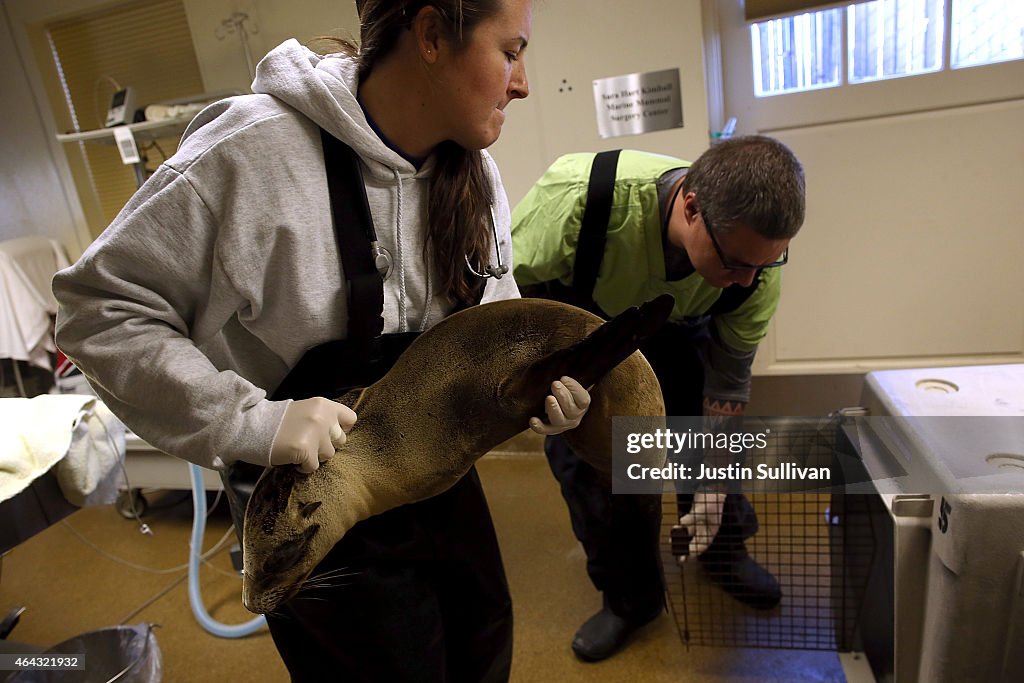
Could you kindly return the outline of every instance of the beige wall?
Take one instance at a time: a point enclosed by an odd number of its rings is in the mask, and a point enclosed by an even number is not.
[[[61,175],[62,150],[55,144],[33,93],[26,65],[17,48],[7,10],[5,5],[0,16],[0,88],[4,95],[0,99],[0,117],[4,121],[0,134],[0,241],[30,235],[44,235],[64,243],[73,256],[80,252],[88,241],[87,233],[83,233],[84,221],[73,188],[66,188]]]
[[[569,152],[632,148],[693,159],[708,146],[708,114],[702,45],[700,0],[644,0],[638,3],[604,2],[598,11],[591,0],[535,0],[532,37],[526,60],[531,92],[526,100],[512,103],[502,136],[491,150],[500,166],[510,201],[516,203],[556,157]],[[680,70],[684,127],[640,135],[602,139],[598,136],[592,82],[596,79],[675,68]]]
[[[813,375],[886,369],[1024,362],[1024,270],[1019,265],[1024,249],[1024,137],[1014,133],[1024,119],[1024,64],[1022,60],[763,98],[754,98],[750,31],[735,0],[714,0],[706,10],[720,27],[725,109],[739,119],[739,132],[773,135],[789,145],[803,162],[807,176],[807,219],[793,246],[783,277],[784,293],[770,333],[758,352],[756,371],[762,374]]]
[[[254,64],[271,49],[288,38],[295,38],[304,43],[315,37],[323,35],[358,36],[358,22],[354,2],[347,0],[244,0],[233,2],[222,0],[183,0],[206,91],[236,90],[248,92],[251,82],[241,42],[237,33],[224,35],[223,22],[237,12],[248,15],[248,39]]]
[[[694,158],[707,146],[708,124],[699,0],[647,0],[641,4],[607,3],[596,20],[591,0],[536,0],[533,33],[527,61],[532,93],[527,100],[513,103],[502,139],[491,149],[502,170],[510,200],[516,202],[556,156],[573,151],[629,147]],[[21,172],[45,175],[49,180],[28,192],[12,180],[3,182],[4,207],[53,195],[66,195],[67,210],[56,219],[42,213],[19,209],[18,229],[59,235],[73,253],[79,253],[89,240],[65,151],[52,137],[57,132],[45,93],[37,57],[33,53],[28,29],[59,17],[69,16],[110,5],[109,0],[6,0],[5,6],[16,51],[7,45],[3,54],[5,80],[17,80],[7,92],[19,93],[19,97],[5,98],[0,106],[7,119],[20,121],[34,130],[31,137],[5,129],[0,135],[6,145],[18,145],[19,156],[28,162]],[[224,35],[222,23],[236,13],[247,14],[250,52],[254,63],[273,47],[291,36],[304,42],[323,34],[355,36],[358,32],[354,1],[342,0],[183,0],[206,92],[248,91],[251,81],[238,33]],[[680,69],[684,120],[684,128],[604,140],[598,138],[592,91],[593,79],[671,68]],[[48,199],[44,204],[52,210],[55,204]]]
[[[708,101],[706,82],[716,86],[720,73],[705,74],[702,23],[714,19],[699,0],[644,0],[634,3],[575,0],[535,0],[533,35],[527,59],[531,97],[512,104],[503,136],[492,150],[501,168],[510,199],[516,202],[553,159],[564,152],[629,147],[694,158],[707,146],[710,104],[716,111],[711,121],[721,121],[721,101]],[[4,164],[0,179],[0,239],[25,234],[46,234],[62,240],[75,257],[89,241],[63,147],[53,138],[56,132],[27,36],[27,25],[109,4],[109,0],[4,0],[0,31],[0,56],[5,97],[0,98],[0,113],[6,123],[0,133]],[[206,91],[247,90],[250,81],[238,36],[216,37],[219,24],[237,11],[250,15],[250,44],[254,61],[288,36],[305,41],[317,35],[356,33],[354,2],[347,0],[184,0]],[[685,127],[675,130],[603,140],[597,134],[592,91],[593,79],[668,68],[680,68]],[[859,393],[863,372],[872,367],[843,361],[837,364],[797,365],[788,370],[761,365],[757,372],[794,375],[760,380],[754,396],[760,404],[767,400],[782,414],[826,412],[852,402]],[[765,346],[764,360],[774,362],[785,353],[790,339],[815,340],[817,355],[849,356],[850,338],[841,336],[834,326],[815,326],[812,339],[789,327]],[[788,297],[785,315],[827,302],[814,278],[830,278],[823,268],[792,272],[792,280],[804,279],[801,296]],[[848,156],[817,145],[804,151],[817,177],[842,176]],[[1020,192],[1014,192],[998,209],[965,205],[966,216],[983,209],[1019,216]],[[838,272],[845,259],[870,259],[871,251],[832,250],[829,272]],[[913,248],[923,259],[951,248],[947,239],[941,245],[918,239]],[[988,105],[999,136],[1014,128],[1002,116],[1003,104]],[[972,146],[959,157],[970,156],[977,165],[986,163],[979,155],[998,155],[998,148]],[[955,298],[942,303],[952,311],[977,309],[977,301]],[[807,261],[818,246],[809,234],[801,251]],[[1020,221],[1012,218],[999,229],[1019,235]],[[978,349],[1005,341],[1001,336],[978,340]],[[906,130],[893,128],[888,138],[907,141]],[[922,356],[893,361],[899,364],[930,362]],[[886,334],[873,334],[869,342],[885,347]],[[893,272],[886,284],[898,288],[900,272]],[[1006,254],[1005,259],[1016,264],[1021,254]],[[859,324],[853,308],[848,324]],[[916,136],[926,129],[913,123]],[[836,373],[851,373],[847,378],[835,379]],[[1002,288],[999,296],[1012,296]]]
[[[32,29],[55,19],[75,15],[111,5],[110,0],[5,0],[0,18],[0,61],[5,97],[0,98],[0,115],[5,122],[0,134],[3,167],[0,171],[0,240],[33,233],[52,236],[64,244],[72,257],[77,257],[91,240],[84,212],[96,209],[82,204],[92,199],[78,196],[69,162],[76,163],[76,157],[53,137],[60,131],[54,120],[42,75],[46,56],[32,40]],[[353,31],[356,25],[354,3],[343,0],[303,0],[248,2],[184,0],[206,91],[236,90],[247,91],[250,83],[243,52],[237,34],[218,39],[216,33],[222,22],[236,12],[248,12],[256,28],[250,40],[253,59],[257,60],[272,46],[291,36],[306,40],[317,35]]]
[[[642,4],[606,3],[598,19],[582,20],[594,12],[592,0],[536,0],[532,33],[526,65],[532,91],[528,99],[512,103],[501,140],[491,149],[500,166],[510,201],[517,202],[555,157],[568,152],[629,147],[693,158],[707,146],[708,126],[699,0],[646,0]],[[236,11],[246,13],[255,32],[248,38],[254,61],[284,40],[292,37],[302,42],[323,34],[358,37],[358,24],[353,2],[334,0],[298,0],[289,3],[273,0],[236,2],[184,0],[204,82],[209,92],[227,89],[247,91],[250,83],[244,54],[237,34],[218,39],[216,32],[222,21]],[[679,67],[684,111],[684,128],[668,131],[603,140],[598,137],[592,90],[593,79]]]

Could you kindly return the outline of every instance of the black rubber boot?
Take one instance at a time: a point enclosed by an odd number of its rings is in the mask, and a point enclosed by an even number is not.
[[[771,609],[778,605],[783,595],[777,580],[751,557],[743,544],[730,544],[720,543],[716,540],[698,559],[709,578],[737,600],[753,608],[763,610]]]
[[[572,649],[578,658],[587,662],[596,662],[606,659],[622,649],[637,630],[654,620],[663,610],[659,610],[647,617],[636,619],[628,619],[615,614],[606,604],[603,608],[587,620],[579,629],[573,638]]]

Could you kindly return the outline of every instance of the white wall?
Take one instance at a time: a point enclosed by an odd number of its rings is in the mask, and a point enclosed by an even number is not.
[[[759,351],[755,371],[765,374],[861,373],[878,369],[1024,362],[1024,270],[1020,266],[1024,247],[1024,138],[1018,132],[1024,119],[1024,60],[761,98],[754,97],[750,31],[735,0],[715,0],[724,67],[724,109],[739,120],[740,132],[773,135],[789,145],[803,162],[807,176],[807,219],[793,246],[783,277],[784,293],[770,333]]]
[[[535,0],[531,41],[527,51],[527,68],[531,94],[526,100],[510,103],[503,134],[491,150],[499,165],[509,198],[513,204],[523,197],[531,185],[558,156],[571,152],[627,148],[656,152],[694,160],[708,145],[708,113],[703,56],[700,0],[643,0],[639,2],[594,2],[590,0]],[[594,79],[679,68],[684,127],[639,135],[602,139],[598,136],[592,84]]]
[[[706,81],[715,84],[721,75],[714,66],[705,75],[702,22],[716,23],[714,12],[702,12],[700,0],[642,0],[636,3],[578,0],[535,0],[533,34],[527,58],[531,96],[511,104],[503,136],[491,150],[499,163],[511,201],[517,201],[553,159],[564,152],[629,147],[695,158],[706,147],[709,123]],[[88,239],[62,146],[54,140],[54,125],[27,42],[24,25],[109,4],[109,0],[4,0],[0,29],[0,61],[5,96],[0,98],[2,169],[0,181],[0,239],[25,234],[53,235],[65,243],[75,257]],[[356,34],[354,0],[183,0],[206,90],[247,90],[250,80],[237,34],[217,39],[217,27],[235,11],[250,14],[250,43],[254,61],[288,36],[304,42],[320,34]],[[603,140],[597,136],[592,90],[593,79],[676,67],[680,69],[685,127],[675,130]],[[865,346],[849,351],[850,339],[831,325],[818,327],[823,334],[810,337],[784,329],[766,344],[757,373],[778,374],[860,373],[879,364],[930,363],[943,350],[937,342],[929,355],[906,346],[904,337],[872,333],[872,363],[857,362]],[[982,210],[998,214],[1003,243],[1019,245],[1021,192],[1014,192],[981,207],[967,203],[955,210],[965,237],[977,235],[978,225],[969,218]],[[829,303],[814,277],[828,278],[831,267],[792,272],[792,279],[811,277],[798,288],[802,294],[785,297],[780,319]],[[852,156],[816,143],[803,151],[816,178],[842,177]],[[990,354],[1020,349],[1006,344],[1020,339],[1019,329],[1000,328],[995,335],[982,332],[984,325],[972,327],[985,338],[965,341]],[[981,111],[999,131],[986,131],[986,141],[1002,134],[1019,145],[1012,116],[1003,103],[990,102]],[[973,145],[965,138],[953,159],[969,158],[978,166],[991,157],[993,171],[1006,165],[998,144]],[[957,246],[946,237],[941,244],[923,238],[896,250],[924,261]],[[980,311],[979,301],[945,292],[950,311]],[[944,144],[912,138],[929,149],[926,162],[940,168]],[[1019,293],[1001,286],[996,293],[1009,309],[1020,312]],[[871,260],[872,251],[830,250],[830,258]],[[820,246],[809,231],[800,250],[806,264]],[[857,391],[859,377],[853,376],[832,393],[848,397]],[[981,284],[989,259],[973,259],[969,270]],[[913,114],[896,122],[907,122],[920,138],[924,114]],[[909,141],[905,129],[894,127],[883,139]],[[1022,269],[999,268],[1002,279],[1015,282]],[[1020,246],[998,256],[1011,264],[1020,260]],[[900,358],[884,360],[890,342],[899,343]],[[857,151],[861,134],[851,128],[849,150]],[[733,48],[745,44],[742,37],[725,45],[727,63]],[[764,127],[782,136],[796,134],[775,124]],[[880,164],[885,162],[887,147],[873,147]],[[721,121],[720,102],[712,100],[715,124]],[[954,197],[962,188],[963,178],[948,184]],[[901,272],[893,272],[886,281],[897,287]],[[814,348],[788,351],[795,341]],[[855,327],[864,319],[849,315],[848,324]],[[918,97],[922,103],[937,95],[924,92]],[[801,393],[821,383],[805,381]],[[784,107],[780,115],[799,123]],[[776,381],[779,396],[790,391]],[[986,309],[982,321],[995,317]],[[902,88],[916,87],[912,78]],[[971,182],[986,182],[983,174]],[[857,229],[842,234],[855,237]],[[857,187],[855,177],[846,186]]]
[[[595,15],[592,0],[535,0],[532,33],[526,65],[532,93],[527,100],[512,102],[502,136],[491,150],[499,164],[510,200],[516,203],[556,157],[567,152],[631,147],[694,159],[707,146],[708,124],[699,0],[647,0],[638,4],[609,2]],[[228,89],[247,91],[250,83],[244,53],[237,34],[218,39],[217,27],[234,12],[245,12],[256,32],[248,38],[254,61],[288,37],[304,42],[322,34],[358,38],[358,21],[352,0],[244,0],[239,2],[184,0],[200,68],[207,92]],[[685,120],[682,129],[602,140],[598,137],[592,90],[593,79],[679,67]]]
[[[500,165],[510,200],[516,202],[557,156],[566,152],[631,147],[694,159],[707,145],[708,127],[699,0],[647,0],[638,4],[609,2],[596,14],[592,0],[535,0],[533,35],[526,60],[532,89],[529,99],[511,104],[503,136],[491,150]],[[22,160],[16,176],[4,173],[2,182],[6,232],[9,212],[20,233],[54,234],[64,241],[75,256],[89,240],[62,147],[52,138],[56,131],[24,27],[110,5],[108,0],[5,0],[12,36],[0,50],[7,92],[17,96],[2,98],[0,113],[15,125],[0,133],[6,158]],[[304,42],[321,35],[358,36],[358,26],[354,0],[183,0],[206,92],[248,91],[251,82],[238,33],[223,35],[222,22],[237,12],[248,14],[249,44],[253,61],[290,36]],[[598,138],[592,91],[593,79],[671,68],[680,68],[685,127],[673,130],[604,140]]]
[[[236,12],[248,15],[248,40],[254,64],[271,49],[288,38],[295,38],[304,43],[317,36],[332,35],[348,38],[358,38],[358,22],[354,0],[183,0],[206,92],[233,90],[248,92],[251,82],[240,37],[235,33],[225,35],[222,24]]]
[[[24,63],[17,49],[5,5],[0,13],[0,104],[0,120],[4,121],[0,141],[0,241],[28,235],[40,235],[58,239],[74,257],[86,246],[87,236],[76,196],[67,193],[51,141],[51,136],[33,96]]]

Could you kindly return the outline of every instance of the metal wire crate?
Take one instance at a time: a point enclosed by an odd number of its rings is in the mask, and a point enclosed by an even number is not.
[[[851,651],[858,646],[854,641],[866,575],[857,566],[869,567],[875,546],[873,534],[862,525],[848,527],[833,510],[839,508],[852,512],[844,496],[836,500],[831,493],[803,492],[787,493],[745,492],[758,515],[759,531],[745,542],[750,555],[777,578],[783,593],[782,602],[772,610],[758,610],[747,606],[725,592],[696,558],[689,558],[680,566],[669,539],[679,519],[675,493],[663,495],[662,555],[670,609],[677,624],[682,642],[687,645],[838,651]],[[808,421],[774,422],[769,447],[747,457],[746,465],[769,464],[796,457],[826,462],[835,451],[839,420],[816,424]],[[842,562],[842,558],[850,554],[863,562]]]

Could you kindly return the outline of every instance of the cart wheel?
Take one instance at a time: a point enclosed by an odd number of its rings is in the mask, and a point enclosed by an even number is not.
[[[147,512],[148,504],[140,489],[130,489],[119,493],[115,504],[118,512],[123,518],[132,519],[140,518]]]

